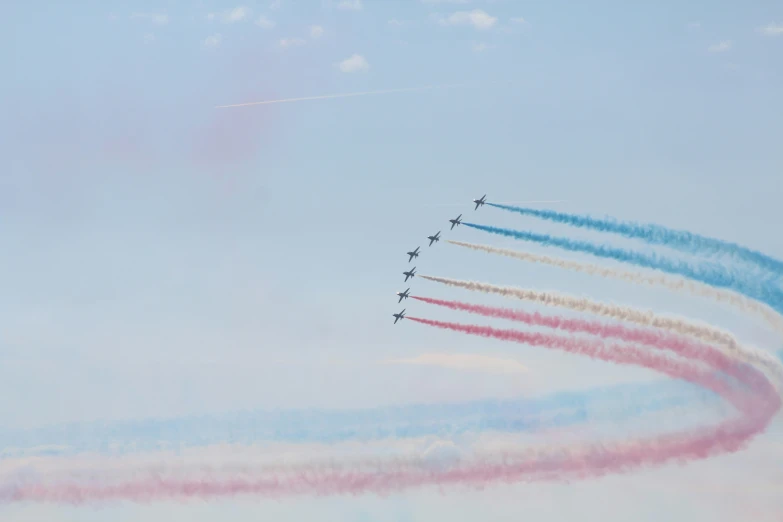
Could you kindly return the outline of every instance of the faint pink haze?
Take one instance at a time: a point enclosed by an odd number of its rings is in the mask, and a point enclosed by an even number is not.
[[[455,464],[449,469],[436,471],[418,462],[387,461],[374,470],[368,468],[374,463],[366,463],[351,470],[339,465],[314,464],[281,472],[244,469],[222,477],[204,475],[199,477],[155,476],[155,472],[137,474],[116,484],[90,484],[71,482],[48,484],[23,484],[6,488],[2,496],[7,502],[24,501],[77,503],[112,500],[147,502],[158,500],[221,497],[246,494],[273,498],[292,495],[324,495],[374,493],[383,494],[423,486],[447,485],[481,487],[500,482],[539,481],[557,481],[596,477],[611,473],[625,472],[645,466],[660,465],[674,460],[684,462],[739,450],[756,434],[765,428],[780,406],[780,400],[772,386],[761,373],[753,368],[745,368],[735,376],[746,388],[735,388],[715,374],[714,369],[701,370],[691,362],[675,360],[637,348],[565,337],[408,317],[412,321],[440,328],[568,351],[622,364],[640,365],[702,386],[718,393],[739,408],[741,416],[715,426],[652,438],[609,444],[593,444],[576,447],[533,449],[490,456]],[[722,363],[707,353],[700,353],[698,359],[710,366]]]

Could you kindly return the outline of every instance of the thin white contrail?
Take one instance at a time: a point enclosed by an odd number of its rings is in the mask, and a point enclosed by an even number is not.
[[[713,343],[721,347],[725,352],[743,362],[760,366],[772,376],[779,392],[783,392],[783,365],[776,359],[759,349],[741,344],[731,333],[706,324],[693,322],[673,316],[660,316],[648,310],[640,310],[629,307],[593,301],[589,299],[550,292],[539,291],[507,286],[500,286],[487,283],[460,280],[419,274],[419,278],[467,290],[500,295],[549,306],[558,307],[657,328],[692,337],[708,343]]]
[[[463,84],[454,84],[452,85],[436,85],[417,87],[393,89],[347,93],[315,96],[269,100],[216,106],[215,108],[225,108],[242,107],[304,101],[331,99],[372,95],[420,91],[436,89],[442,89],[466,86]]]

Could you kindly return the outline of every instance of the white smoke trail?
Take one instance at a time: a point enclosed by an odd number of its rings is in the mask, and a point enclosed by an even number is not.
[[[617,279],[638,284],[645,284],[653,286],[661,286],[674,291],[687,292],[694,295],[711,299],[715,301],[728,304],[746,312],[758,315],[772,328],[778,333],[783,334],[783,317],[765,304],[748,298],[736,292],[715,288],[705,284],[694,281],[660,274],[650,275],[637,272],[627,271],[552,257],[490,246],[450,240],[446,240],[448,243],[475,250],[507,256],[529,262],[554,266],[565,269],[597,276]]]
[[[538,303],[543,305],[563,308],[666,330],[698,339],[705,342],[717,345],[730,355],[740,361],[761,367],[773,378],[778,391],[783,390],[783,364],[765,352],[756,348],[743,345],[730,333],[706,324],[701,324],[674,317],[657,315],[650,310],[639,310],[629,307],[597,302],[589,299],[548,292],[537,291],[513,287],[498,286],[493,284],[431,276],[420,274],[421,278],[450,286]]]

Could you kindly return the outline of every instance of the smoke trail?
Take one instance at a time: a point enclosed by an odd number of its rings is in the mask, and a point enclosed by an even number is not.
[[[631,251],[599,245],[593,243],[524,232],[463,222],[463,225],[480,230],[513,238],[585,253],[662,271],[681,275],[717,287],[726,288],[737,291],[751,298],[765,302],[777,311],[783,313],[783,291],[754,278],[750,280],[718,264],[706,263],[696,266],[680,261],[675,261],[655,255],[646,255]]]
[[[637,284],[645,284],[653,286],[662,286],[674,291],[685,291],[697,296],[704,297],[720,302],[729,304],[743,311],[759,315],[777,332],[783,334],[783,317],[764,304],[753,300],[732,291],[722,290],[699,282],[662,275],[649,275],[637,272],[632,272],[569,260],[490,246],[451,240],[446,240],[447,243],[479,251],[501,255],[533,263],[537,263],[602,277],[618,279]]]
[[[738,450],[766,426],[781,402],[762,375],[752,368],[737,375],[759,395],[758,403],[751,403],[746,396],[707,372],[700,372],[688,363],[675,361],[638,349],[623,347],[613,350],[601,342],[581,346],[571,338],[504,331],[410,317],[414,321],[478,335],[488,335],[590,355],[617,363],[640,364],[681,379],[685,379],[718,393],[741,410],[744,416],[713,428],[612,445],[590,445],[580,448],[541,449],[480,456],[472,461],[458,462],[439,470],[419,460],[356,463],[352,465],[316,464],[283,471],[276,469],[266,473],[244,469],[229,470],[222,475],[207,471],[198,476],[188,472],[185,477],[165,476],[154,470],[147,473],[131,472],[129,480],[117,475],[79,481],[71,478],[61,483],[23,483],[0,489],[6,502],[34,501],[78,503],[121,499],[145,502],[160,499],[227,496],[250,494],[261,496],[358,494],[366,492],[385,493],[429,485],[471,485],[481,487],[491,483],[527,480],[559,480],[600,476],[614,472],[624,472],[644,466],[662,464],[676,459],[682,462]],[[713,361],[721,365],[718,352],[704,355],[704,362]]]
[[[450,286],[524,300],[548,306],[553,306],[662,329],[695,338],[707,343],[719,345],[740,361],[761,366],[772,376],[778,389],[783,390],[783,366],[773,357],[761,350],[741,345],[731,333],[710,326],[697,324],[680,318],[660,316],[650,311],[643,311],[628,307],[595,302],[589,299],[512,287],[504,287],[480,282],[464,281],[420,274],[421,278]]]
[[[579,392],[562,392],[540,397],[499,400],[481,400],[455,403],[419,404],[358,410],[302,410],[239,412],[230,414],[166,419],[69,424],[0,434],[0,459],[50,455],[64,456],[85,453],[119,455],[163,449],[181,449],[225,443],[251,445],[264,441],[335,444],[339,442],[410,438],[432,435],[443,437],[488,431],[511,433],[533,432],[604,420],[615,422],[645,414],[691,405],[713,406],[718,398],[712,393],[684,382],[665,381],[646,385],[622,385]]]
[[[617,221],[616,219],[599,219],[548,210],[541,210],[487,202],[487,205],[514,212],[576,227],[617,234],[630,238],[640,239],[651,244],[665,245],[688,253],[713,255],[718,254],[726,254],[741,260],[747,261],[780,275],[783,271],[783,262],[765,254],[731,242],[703,236],[686,231],[674,230],[659,225]]]

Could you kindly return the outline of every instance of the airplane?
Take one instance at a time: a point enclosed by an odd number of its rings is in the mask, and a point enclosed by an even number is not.
[[[415,276],[415,272],[416,268],[415,266],[412,270],[404,272],[402,273],[406,276],[405,278],[405,282],[407,282],[408,278],[411,278]]]
[[[460,219],[462,215],[461,213],[457,218],[448,220],[452,223],[451,228],[452,231],[455,225],[459,225],[461,224],[461,220]]]
[[[405,290],[407,291],[402,292],[398,292],[395,294],[399,296],[398,304],[399,303],[400,303],[404,297],[406,300],[409,296],[409,292],[410,288],[409,288]]]
[[[477,210],[479,206],[481,206],[485,204],[485,202],[486,194],[479,199],[475,199],[472,201],[476,204],[476,208],[473,210]]]
[[[429,247],[430,246],[432,246],[433,242],[437,242],[439,241],[439,237],[440,231],[438,231],[435,235],[431,236],[428,236],[428,238],[430,241]]]
[[[418,257],[419,253],[419,248],[421,247],[417,247],[414,251],[406,253],[409,255],[409,262],[411,262],[414,257]]]
[[[394,324],[396,324],[397,321],[405,318],[405,309],[403,309],[400,313],[394,314],[393,315],[395,318]]]

